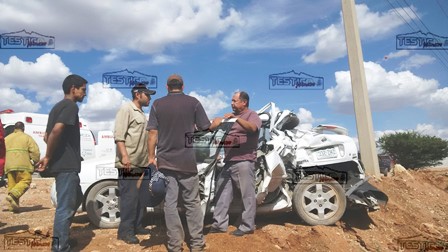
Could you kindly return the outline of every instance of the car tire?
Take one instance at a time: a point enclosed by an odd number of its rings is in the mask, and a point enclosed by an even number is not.
[[[91,223],[100,228],[117,228],[120,222],[120,210],[119,206],[120,202],[119,198],[118,181],[115,180],[101,181],[90,189],[86,198],[86,209],[88,217]]]
[[[315,174],[303,178],[296,186],[293,193],[293,208],[300,218],[308,224],[313,226],[316,225],[334,225],[343,215],[346,208],[346,200],[345,193],[341,185],[337,181],[330,177],[322,174]]]

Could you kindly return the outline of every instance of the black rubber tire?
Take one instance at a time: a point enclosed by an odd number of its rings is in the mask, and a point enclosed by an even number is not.
[[[293,208],[300,218],[308,224],[311,225],[333,225],[342,217],[346,209],[346,198],[345,193],[341,185],[337,181],[330,177],[322,174],[315,174],[306,177],[299,182],[296,186],[293,193]]]
[[[100,228],[117,228],[120,222],[120,210],[119,206],[120,202],[119,200],[118,181],[114,180],[108,180],[100,182],[91,188],[86,198],[86,209],[88,217],[91,223]]]

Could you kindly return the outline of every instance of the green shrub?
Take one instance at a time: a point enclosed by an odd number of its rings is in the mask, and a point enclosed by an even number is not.
[[[395,160],[395,162],[400,164],[407,168],[414,169],[422,168],[423,167],[439,165],[444,158],[448,157],[448,141],[434,136],[424,135],[414,131],[410,131],[408,132],[399,132],[392,134],[387,134],[381,137],[378,141],[379,146]]]

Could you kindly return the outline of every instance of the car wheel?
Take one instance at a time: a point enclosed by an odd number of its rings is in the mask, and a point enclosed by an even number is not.
[[[100,228],[117,228],[120,222],[120,217],[118,181],[108,180],[99,183],[92,187],[87,196],[86,201],[86,209],[88,217],[91,223]]]
[[[293,195],[293,207],[295,211],[299,216],[302,219],[309,225],[332,225],[338,221],[344,214],[346,207],[346,199],[344,191],[341,185],[337,181],[330,177],[322,174],[315,174],[303,178],[295,187]]]

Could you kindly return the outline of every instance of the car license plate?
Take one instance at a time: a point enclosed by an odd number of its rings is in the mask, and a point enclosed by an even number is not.
[[[325,149],[322,149],[315,152],[318,160],[326,159],[335,158],[337,157],[337,153],[335,149],[336,148],[329,148]]]

